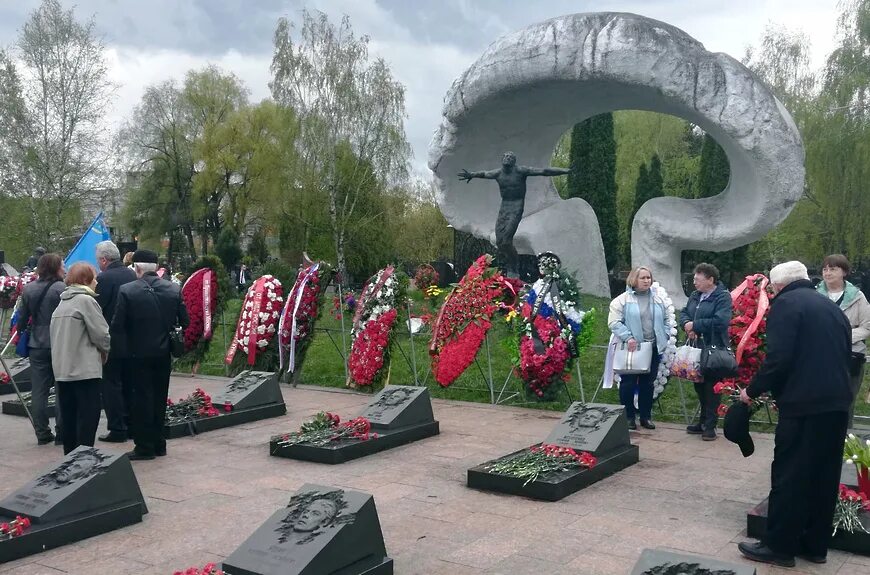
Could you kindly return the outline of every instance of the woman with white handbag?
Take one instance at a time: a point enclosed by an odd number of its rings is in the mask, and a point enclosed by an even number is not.
[[[671,330],[675,320],[668,310],[663,289],[653,286],[652,273],[648,267],[641,266],[632,270],[627,277],[627,289],[609,304],[608,326],[617,341],[617,346],[612,359],[614,372],[620,374],[619,393],[631,430],[637,430],[636,417],[638,411],[641,426],[647,429],[655,429],[651,416],[655,380],[662,355],[667,348]],[[634,398],[636,391],[638,396],[638,410],[635,409]]]

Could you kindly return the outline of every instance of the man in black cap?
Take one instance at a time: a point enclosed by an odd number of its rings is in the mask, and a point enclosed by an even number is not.
[[[39,258],[46,253],[45,248],[41,247],[36,247],[34,252],[27,261],[24,267],[24,271],[35,271],[37,267]]]
[[[178,286],[157,276],[157,254],[147,249],[134,252],[133,263],[138,280],[120,286],[116,310],[111,326],[113,348],[120,348],[120,352],[130,359],[133,387],[133,397],[131,409],[131,422],[135,449],[127,454],[131,460],[149,460],[166,454],[166,444],[163,431],[172,361],[170,352],[169,331],[179,324],[185,329],[190,322]]]
[[[741,391],[741,401],[747,404],[764,393],[771,393],[776,400],[779,416],[776,430],[766,535],[759,543],[739,543],[738,548],[746,558],[786,567],[795,566],[795,555],[816,563],[825,563],[829,544],[842,464],[843,447],[848,425],[848,414],[853,398],[848,368],[851,351],[851,327],[845,316],[835,303],[815,291],[803,263],[792,261],[777,265],[770,271],[770,279],[776,294],[767,321],[767,356],[749,386]]]

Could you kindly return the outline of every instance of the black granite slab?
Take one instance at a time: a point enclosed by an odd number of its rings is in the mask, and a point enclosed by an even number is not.
[[[30,518],[32,525],[23,535],[0,542],[0,563],[66,544],[138,522],[148,510],[127,455],[83,446],[73,451],[60,462],[12,493],[0,502],[0,522],[10,521],[19,515]]]
[[[279,403],[263,405],[246,409],[235,409],[229,412],[223,411],[222,407],[215,404],[220,413],[215,416],[198,418],[187,422],[164,425],[164,438],[169,439],[174,439],[255,421],[285,415],[287,410],[283,400]]]
[[[374,499],[370,494],[327,486],[306,484],[292,497],[288,506],[277,511],[223,561],[222,569],[229,575],[388,575],[393,574],[392,561],[387,555]]]
[[[587,404],[575,401],[566,411],[560,421],[543,443],[553,444],[589,452],[596,456],[605,454],[614,449],[630,444],[628,425],[623,405]]]
[[[757,571],[753,566],[737,564],[722,561],[714,558],[676,553],[662,550],[644,549],[638,561],[629,575],[756,575]]]
[[[31,368],[29,358],[3,358],[8,367],[20,391],[25,392],[31,390]],[[6,384],[0,384],[0,395],[13,394],[16,392],[10,382]],[[0,365],[0,371],[5,371],[1,363]]]
[[[276,373],[271,372],[253,371],[243,371],[234,378],[219,392],[212,395],[212,404],[221,411],[228,402],[234,410],[241,410],[284,402]]]

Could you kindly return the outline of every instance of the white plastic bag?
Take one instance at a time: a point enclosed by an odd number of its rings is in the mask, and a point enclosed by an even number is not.
[[[672,364],[670,370],[672,376],[695,382],[699,382],[703,380],[700,367],[701,349],[688,345],[684,345],[677,348],[675,356]]]

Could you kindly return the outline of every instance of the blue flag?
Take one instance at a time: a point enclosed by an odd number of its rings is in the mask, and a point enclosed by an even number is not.
[[[98,264],[95,251],[96,246],[100,241],[110,240],[110,234],[103,220],[103,212],[100,212],[85,231],[65,259],[64,264],[66,269],[78,262],[85,262],[89,263],[98,269]]]

